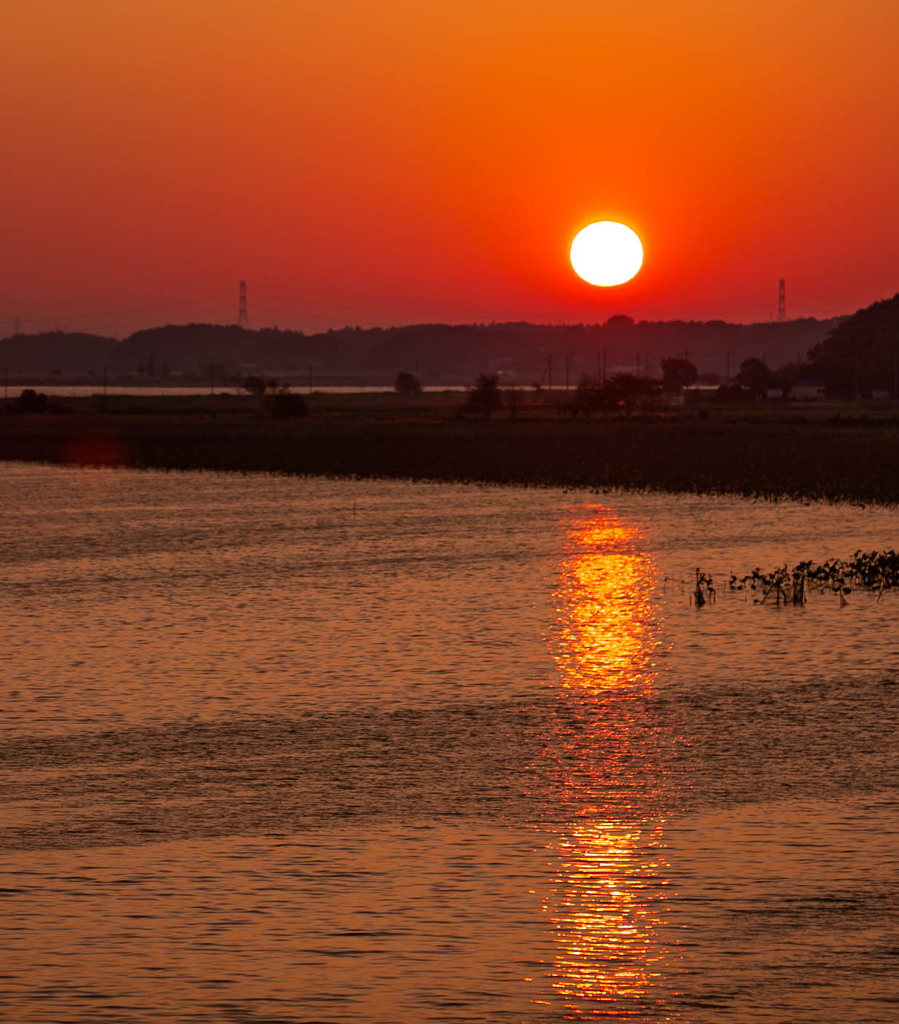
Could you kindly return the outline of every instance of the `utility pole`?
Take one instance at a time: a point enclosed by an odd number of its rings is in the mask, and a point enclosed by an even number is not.
[[[778,299],[777,322],[784,322],[786,318],[785,285],[785,279],[779,279],[778,292]]]
[[[239,284],[239,301],[237,325],[244,329],[248,329],[248,317],[246,281],[241,280]]]

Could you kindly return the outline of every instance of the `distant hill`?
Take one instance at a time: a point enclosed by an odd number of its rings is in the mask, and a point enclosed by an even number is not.
[[[702,372],[735,373],[744,359],[754,355],[774,367],[804,359],[809,349],[822,340],[838,321],[800,320],[749,325],[730,324],[722,321],[700,322],[635,322],[626,317],[614,317],[604,324],[551,326],[514,323],[457,326],[423,325],[382,331],[368,352],[370,368],[384,371],[419,367],[425,383],[444,375],[469,379],[486,370],[505,372],[518,378],[519,383],[547,382],[550,370],[557,385],[566,371],[573,380],[584,374],[596,374],[603,365],[606,371],[625,370],[659,375],[660,360],[686,354]]]
[[[63,374],[100,375],[112,353],[118,349],[120,343],[116,339],[81,333],[55,331],[29,335],[19,334],[0,340],[0,374],[7,374],[13,377],[30,375],[50,377]]]
[[[480,372],[499,373],[505,382],[521,384],[577,382],[581,375],[625,371],[659,375],[661,359],[686,355],[703,373],[736,374],[741,362],[750,356],[762,359],[772,368],[804,360],[808,352],[827,338],[841,320],[803,320],[745,325],[723,322],[641,321],[619,316],[599,325],[538,325],[522,322],[459,325],[427,324],[381,329],[346,328],[315,335],[272,329],[252,331],[232,325],[186,324],[141,330],[122,341],[79,334],[20,335],[0,341],[0,368],[15,376],[98,375],[106,367],[115,378],[151,381],[207,381],[211,375],[222,381],[261,373],[282,379],[314,377],[317,382],[388,383],[401,371],[413,373],[426,385],[470,384]]]
[[[289,367],[295,360],[295,355],[302,347],[303,333],[270,329],[251,331],[235,325],[220,325],[191,323],[186,325],[171,325],[138,331],[120,343],[112,357],[110,367],[117,372],[155,378],[173,374],[206,377],[213,366],[218,373],[240,374]]]

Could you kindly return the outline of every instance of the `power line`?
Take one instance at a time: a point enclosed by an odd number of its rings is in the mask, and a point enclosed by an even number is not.
[[[311,301],[303,299],[289,298],[268,293],[253,293],[264,299],[268,299],[289,304],[290,308],[302,311],[307,307],[314,307],[338,310],[347,310],[372,314],[378,314],[376,310],[340,303],[326,303]]]
[[[117,316],[121,316],[189,305],[198,305],[203,303],[227,301],[227,296],[219,295],[209,297],[190,299],[131,308],[100,312],[73,314],[55,314],[43,316],[16,318],[24,322],[32,323],[52,320],[71,320],[102,319]]]

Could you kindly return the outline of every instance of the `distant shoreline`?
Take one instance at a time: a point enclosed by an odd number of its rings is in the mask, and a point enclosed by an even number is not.
[[[94,383],[66,384],[16,381],[4,385],[0,381],[0,405],[3,400],[12,401],[24,390],[29,388],[55,398],[91,398],[95,396],[122,397],[194,398],[232,396],[248,398],[242,388],[223,385],[211,388],[209,384],[180,384],[170,385],[148,384],[110,384],[106,386]],[[304,384],[291,384],[290,391],[306,396],[312,394],[327,395],[372,395],[395,394],[393,383],[370,385],[348,385],[314,384],[311,388]],[[448,393],[458,395],[465,393],[469,387],[465,385],[422,386],[422,393],[432,395]],[[566,393],[565,385],[555,385],[552,389],[544,388],[558,395]]]
[[[538,415],[511,418],[508,410],[489,420],[462,417],[459,394],[412,396],[333,396],[310,402],[309,417],[277,420],[260,415],[249,396],[199,396],[191,400],[123,399],[105,412],[95,412],[89,401],[75,402],[67,413],[36,415],[0,415],[0,460],[166,469],[366,477],[604,489],[623,488],[702,493],[727,493],[751,497],[839,500],[899,505],[899,413],[895,408],[717,409],[681,411],[674,415],[583,419],[566,416],[564,406],[543,406]]]

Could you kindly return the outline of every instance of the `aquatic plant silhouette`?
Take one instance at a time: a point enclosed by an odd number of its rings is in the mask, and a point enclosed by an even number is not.
[[[847,597],[854,588],[877,593],[878,601],[885,590],[899,586],[899,554],[891,550],[867,552],[858,550],[847,560],[830,559],[820,565],[810,561],[802,561],[791,567],[786,564],[766,573],[758,567],[741,577],[732,573],[728,585],[729,590],[761,592],[761,597],[755,599],[755,603],[764,604],[773,596],[775,604],[801,606],[808,602],[807,590],[810,585],[822,592],[829,591],[839,595],[841,608],[847,604]],[[697,569],[697,589],[699,585],[700,573]]]
[[[697,608],[702,607],[708,603],[714,603],[716,598],[716,591],[714,587],[713,580],[711,576],[702,572],[698,567],[695,571],[695,583],[691,598],[694,604]]]

